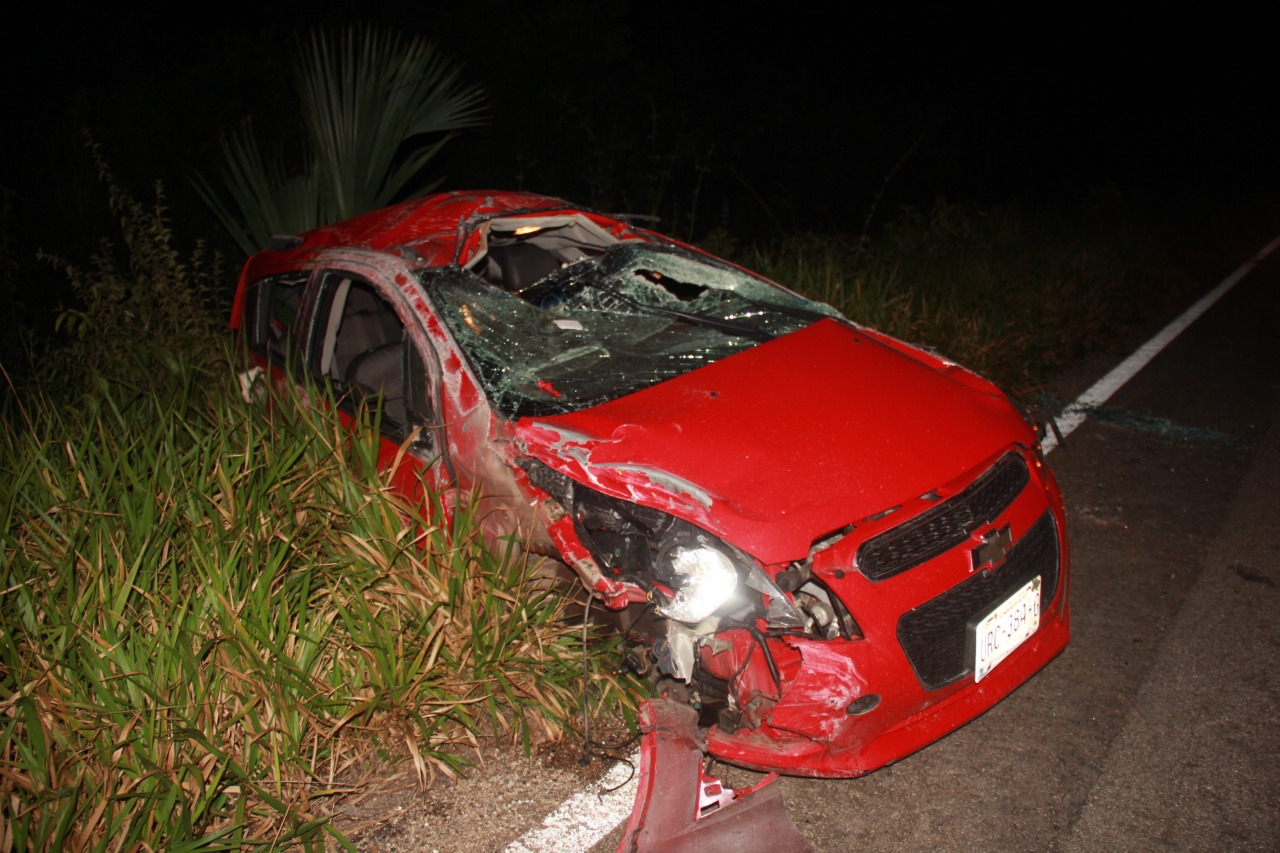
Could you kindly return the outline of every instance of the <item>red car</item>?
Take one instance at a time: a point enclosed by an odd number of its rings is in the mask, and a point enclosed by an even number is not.
[[[233,318],[258,366],[274,372],[287,365],[333,387],[343,406],[377,395],[386,464],[407,449],[394,480],[413,499],[425,485],[441,494],[447,513],[459,494],[479,494],[489,536],[512,537],[571,568],[628,635],[634,665],[701,709],[710,754],[736,764],[797,775],[853,777],[900,759],[983,713],[1052,659],[1068,643],[1068,549],[1061,496],[1039,452],[1037,428],[994,385],[944,358],[859,325],[748,271],[618,217],[533,194],[461,192],[430,196],[274,242],[243,269]]]

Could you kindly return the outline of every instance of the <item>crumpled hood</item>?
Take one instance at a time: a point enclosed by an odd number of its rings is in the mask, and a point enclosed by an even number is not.
[[[857,328],[828,319],[687,374],[617,400],[579,412],[518,421],[515,430],[528,454],[565,474],[609,494],[667,511],[703,526],[767,564],[804,558],[816,538],[930,491],[955,478],[1016,441],[1031,443],[1033,432],[1004,398],[978,389],[984,384],[956,369],[937,369]]]

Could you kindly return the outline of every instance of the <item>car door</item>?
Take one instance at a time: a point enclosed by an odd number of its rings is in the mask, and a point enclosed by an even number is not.
[[[328,387],[343,419],[349,423],[363,405],[370,414],[380,437],[378,465],[381,471],[390,471],[392,486],[413,503],[422,505],[429,515],[437,506],[450,516],[453,503],[447,487],[451,480],[443,454],[438,400],[439,372],[434,353],[414,338],[425,339],[419,319],[396,288],[386,283],[376,271],[320,266],[312,276],[295,334],[308,329],[304,370],[319,387]]]

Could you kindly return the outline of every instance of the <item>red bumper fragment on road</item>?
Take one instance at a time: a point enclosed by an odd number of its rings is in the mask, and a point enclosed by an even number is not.
[[[812,850],[789,819],[780,789],[770,784],[778,777],[771,773],[750,789],[734,791],[704,773],[705,745],[697,729],[697,712],[687,705],[663,699],[645,701],[640,710],[640,725],[644,734],[641,750],[641,765],[636,801],[625,833],[618,849],[619,853],[698,853],[727,850],[743,853],[808,853]]]

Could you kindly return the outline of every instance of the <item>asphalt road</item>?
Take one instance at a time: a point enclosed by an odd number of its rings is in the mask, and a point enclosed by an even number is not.
[[[1071,600],[1073,639],[1066,652],[1007,700],[965,728],[897,764],[857,780],[781,780],[791,817],[817,851],[1059,851],[1280,850],[1280,613],[1280,377],[1280,261],[1265,262],[1142,371],[1050,457],[1066,497],[1073,556]],[[713,770],[735,788],[749,784],[758,776],[719,764]],[[614,850],[617,830],[594,850]],[[1098,374],[1080,377],[1079,391]]]

